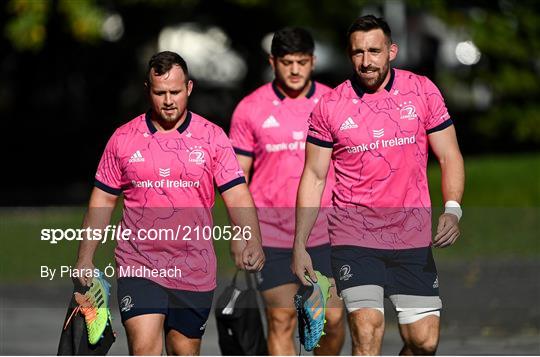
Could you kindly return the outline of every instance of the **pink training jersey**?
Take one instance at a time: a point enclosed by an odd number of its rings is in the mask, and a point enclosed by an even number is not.
[[[383,249],[404,249],[430,246],[431,240],[431,208],[426,171],[428,156],[428,135],[453,125],[439,90],[429,79],[404,70],[392,69],[390,81],[381,92],[373,93],[363,92],[355,79],[346,81],[324,96],[312,113],[307,141],[323,147],[333,148],[333,161],[336,172],[336,183],[333,193],[334,208],[329,216],[329,226],[330,238],[333,245],[351,245]]]
[[[253,174],[249,187],[258,210],[259,219],[264,247],[292,248],[294,239],[296,195],[305,160],[305,143],[307,132],[309,115],[324,93],[328,93],[330,88],[314,81],[306,97],[293,99],[285,97],[277,88],[274,83],[265,84],[243,99],[238,105],[232,117],[230,136],[235,152],[240,155],[254,157]],[[318,246],[329,242],[326,219],[320,214],[308,242],[308,246]],[[331,192],[334,182],[334,175],[332,167],[328,175],[321,205],[325,207],[331,206]]]
[[[222,192],[245,181],[232,147],[226,135],[220,127],[195,114],[188,112],[186,119],[176,131],[158,132],[150,119],[149,113],[141,115],[117,129],[108,142],[97,170],[95,186],[107,192],[116,195],[124,194],[124,210],[121,224],[122,230],[130,229],[132,233],[128,240],[118,240],[115,252],[118,276],[123,277],[119,272],[128,272],[126,276],[147,278],[169,288],[193,291],[210,291],[216,287],[216,259],[213,247],[213,237],[208,237],[208,231],[212,226],[211,208],[214,204],[214,183],[218,186],[218,190]],[[148,276],[150,268],[160,272],[159,276]]]

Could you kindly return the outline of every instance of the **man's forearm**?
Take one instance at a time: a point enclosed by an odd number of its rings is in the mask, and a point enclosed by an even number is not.
[[[461,203],[464,190],[465,176],[463,159],[459,151],[457,151],[440,161],[442,182],[442,194],[444,202],[453,201]]]
[[[233,224],[241,228],[243,233],[243,236],[248,244],[255,243],[262,244],[260,229],[256,210],[252,198],[246,185],[240,185],[230,189],[230,190],[222,195],[228,210],[229,216]]]
[[[313,176],[314,175],[303,175],[298,189],[296,207],[296,224],[294,245],[298,247],[305,247],[311,231],[316,221],[318,214],[321,200],[325,185],[325,180],[320,180]]]
[[[257,217],[256,209],[253,207],[231,207],[228,209],[229,215],[231,220],[234,225],[240,227],[242,230],[242,235],[246,240],[248,244],[255,242],[262,244],[262,242],[259,225]]]
[[[91,228],[87,230],[88,234],[96,230],[103,232],[109,223],[111,218],[114,207],[90,207],[85,215],[82,228],[84,229]],[[78,261],[83,262],[92,262],[97,248],[101,242],[101,240],[92,239],[92,237],[87,235],[80,243],[78,251]]]

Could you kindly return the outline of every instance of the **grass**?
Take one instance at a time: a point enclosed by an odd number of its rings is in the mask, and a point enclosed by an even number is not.
[[[540,258],[540,245],[538,225],[540,218],[540,154],[524,154],[522,155],[492,156],[476,158],[465,158],[466,172],[466,182],[463,203],[464,216],[460,223],[462,234],[457,243],[451,247],[434,251],[437,259],[471,259],[487,257],[508,258]],[[440,189],[440,171],[437,165],[429,165],[429,181],[433,207],[442,206],[442,199]],[[434,218],[441,212],[434,210]]]
[[[465,158],[466,174],[466,182],[463,203],[464,207],[501,207],[505,208],[512,207],[540,207],[540,153],[509,156],[492,156],[477,158]],[[440,172],[437,165],[430,165],[428,170],[429,176],[430,193],[434,207],[442,203],[440,188],[441,183]]]
[[[494,157],[466,158],[467,181],[464,202],[464,217],[461,224],[462,235],[457,244],[448,249],[436,250],[437,259],[447,260],[489,258],[530,258],[535,259],[540,257],[540,242],[538,235],[538,223],[540,219],[540,154]],[[41,230],[45,228],[79,228],[86,208],[79,207],[63,208],[51,207],[49,208],[6,208],[0,211],[2,249],[0,251],[0,279],[4,281],[30,281],[39,279],[41,266],[59,267],[61,265],[74,266],[78,242],[61,242],[55,245],[40,240]],[[442,201],[440,194],[440,174],[437,166],[430,165],[428,172],[434,207],[440,206]],[[228,250],[228,243],[224,241],[216,241],[214,245],[218,259],[218,267],[220,271],[233,269]],[[111,262],[114,266],[113,243],[100,245],[96,254],[95,264],[102,269]],[[216,225],[227,225],[226,212],[222,201],[217,198],[214,213]]]

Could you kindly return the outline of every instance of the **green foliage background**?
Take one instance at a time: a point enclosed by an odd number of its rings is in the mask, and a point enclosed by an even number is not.
[[[517,1],[502,0],[498,1],[474,0],[465,2],[445,0],[410,0],[405,2],[409,15],[424,13],[432,14],[443,20],[449,30],[469,36],[482,52],[482,59],[479,64],[460,70],[438,71],[436,81],[446,92],[460,93],[462,88],[482,85],[492,93],[489,107],[473,109],[469,114],[475,117],[468,127],[484,147],[496,149],[498,145],[507,144],[506,150],[513,144],[530,146],[540,144],[540,106],[537,99],[540,95],[540,23],[537,2],[533,0]],[[101,41],[101,28],[110,7],[126,14],[138,7],[168,9],[181,13],[212,9],[213,2],[208,0],[153,0],[149,1],[131,0],[105,1],[79,0],[11,0],[4,4],[7,17],[3,30],[5,36],[17,51],[39,52],[47,40],[49,20],[54,16],[62,18],[66,32],[79,42],[94,45]],[[342,0],[337,3],[333,0],[271,0],[224,0],[230,5],[242,9],[258,9],[267,16],[275,19],[276,23],[301,25],[317,29],[320,36],[342,49],[344,44],[343,34],[353,18],[367,8],[383,8],[386,1]],[[450,105],[462,105],[469,100],[458,96],[454,100],[450,94],[447,98]]]

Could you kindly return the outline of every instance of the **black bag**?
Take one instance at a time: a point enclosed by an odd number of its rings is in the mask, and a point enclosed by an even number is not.
[[[218,330],[220,349],[223,355],[268,355],[267,345],[257,299],[257,291],[254,289],[250,274],[245,272],[247,287],[246,291],[239,289],[237,285],[237,276],[239,271],[237,271],[231,283],[219,297],[214,311]]]
[[[83,315],[79,313],[72,316],[67,326],[65,326],[73,311],[78,305],[73,296],[72,296],[64,322],[58,349],[57,355],[106,355],[116,338],[112,328],[111,320],[103,333],[103,338],[94,345],[91,345],[88,341],[88,337],[85,320]],[[78,279],[73,279],[74,287],[74,291],[83,294],[89,289],[81,285]]]

